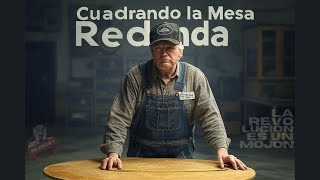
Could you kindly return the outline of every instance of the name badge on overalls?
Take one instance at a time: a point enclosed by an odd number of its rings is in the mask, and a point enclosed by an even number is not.
[[[195,99],[195,95],[194,92],[178,92],[179,96],[179,99],[182,100],[188,100]]]

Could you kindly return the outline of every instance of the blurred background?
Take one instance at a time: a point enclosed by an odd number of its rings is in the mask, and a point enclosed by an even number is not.
[[[271,117],[272,108],[279,114],[289,109],[294,117],[295,69],[295,5],[293,0],[280,0],[258,1],[250,0],[208,1],[175,0],[145,1],[141,0],[131,1],[120,0],[114,1],[93,0],[89,1],[79,0],[26,0],[25,20],[26,106],[25,130],[26,148],[30,139],[34,138],[33,128],[41,123],[45,125],[48,136],[54,136],[60,143],[53,149],[54,155],[44,160],[26,155],[26,179],[46,179],[41,170],[48,164],[68,160],[104,157],[99,148],[103,137],[104,125],[108,119],[107,115],[115,94],[126,72],[135,65],[151,58],[151,54],[148,47],[134,47],[127,42],[126,35],[128,30],[133,27],[143,27],[144,20],[132,20],[92,21],[98,26],[98,31],[94,38],[99,46],[93,47],[84,42],[81,47],[76,47],[76,13],[78,8],[85,6],[93,10],[113,10],[122,9],[126,6],[130,9],[154,9],[158,11],[168,5],[170,10],[177,9],[181,11],[181,18],[165,20],[178,23],[182,27],[188,28],[190,32],[197,27],[203,27],[203,20],[207,20],[208,6],[219,7],[235,10],[240,9],[244,10],[248,9],[254,11],[254,20],[209,20],[209,39],[216,33],[210,30],[218,26],[224,26],[228,31],[228,46],[195,46],[191,41],[184,51],[184,60],[198,67],[204,72],[208,79],[223,118],[227,132],[232,141],[231,152],[235,154],[257,171],[257,179],[294,179],[294,148],[283,147],[269,148],[253,146],[245,148],[240,146],[240,142],[248,140],[245,132],[253,131],[252,127],[249,122],[249,117]],[[107,47],[103,44],[101,39],[103,31],[109,27],[115,27],[121,30],[124,36],[123,40],[119,40],[120,46],[116,48]],[[209,148],[203,138],[201,130],[197,126],[196,133],[196,148],[197,158],[204,159],[215,159],[215,155]],[[203,14],[202,20],[186,20],[186,6],[201,10]],[[150,19],[151,26],[163,20],[157,19]],[[137,34],[133,37],[138,41],[144,37]]]

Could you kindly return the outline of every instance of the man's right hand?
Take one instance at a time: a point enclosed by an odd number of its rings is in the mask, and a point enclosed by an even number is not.
[[[113,153],[109,153],[107,158],[106,156],[106,158],[102,160],[100,167],[100,169],[105,170],[111,170],[113,166],[114,167],[117,167],[118,169],[122,169],[122,163],[118,155],[119,154]]]

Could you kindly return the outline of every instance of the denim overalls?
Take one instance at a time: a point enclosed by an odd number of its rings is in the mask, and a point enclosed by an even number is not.
[[[130,129],[130,138],[127,156],[132,157],[182,158],[194,158],[194,144],[193,127],[190,126],[186,108],[183,101],[179,99],[178,92],[183,91],[184,85],[186,64],[179,61],[181,70],[175,85],[176,93],[169,95],[160,95],[150,94],[149,90],[152,86],[152,78],[153,60],[150,60],[146,63],[139,64],[142,75],[142,82],[144,90],[142,101],[136,113],[133,118],[133,123]]]

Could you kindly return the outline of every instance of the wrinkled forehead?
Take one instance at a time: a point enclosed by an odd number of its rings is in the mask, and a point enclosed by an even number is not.
[[[162,40],[164,41],[160,41],[155,43],[151,45],[151,48],[163,46],[170,47],[174,47],[179,46],[169,41]]]

